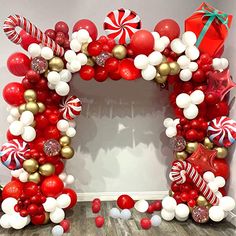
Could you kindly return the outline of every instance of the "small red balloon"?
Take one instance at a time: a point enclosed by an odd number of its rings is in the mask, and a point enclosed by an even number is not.
[[[19,34],[20,35],[22,40],[20,44],[22,48],[26,50],[27,51],[30,44],[35,43],[39,44],[37,43],[39,43],[37,39],[33,37],[25,31],[23,30],[21,30]]]
[[[46,216],[44,215],[46,214],[39,214],[41,215],[37,215],[31,216],[30,220],[31,218],[31,223],[35,225],[40,225],[44,224]]]
[[[30,204],[27,208],[28,213],[32,216],[37,215],[38,211],[38,206],[35,204]]]
[[[97,67],[96,68],[94,78],[95,80],[99,82],[103,82],[107,79],[108,75],[108,74],[104,67],[100,66],[99,66]]]
[[[66,209],[70,209],[72,208],[76,205],[77,201],[77,195],[74,190],[73,190],[69,188],[65,188],[62,192],[64,194],[68,194],[71,199],[71,203],[70,204]]]
[[[128,195],[121,195],[117,200],[117,206],[118,204],[119,208],[124,209],[129,209],[133,208],[135,203],[133,199]]]
[[[99,198],[95,198],[94,200],[93,198],[92,204],[96,204],[94,203],[98,204],[101,204],[101,200]]]
[[[105,67],[106,71],[111,72],[113,72],[117,70],[119,65],[119,60],[113,57],[111,57],[107,59],[105,63]]]
[[[69,232],[70,228],[70,221],[66,219],[62,221],[61,220],[60,224],[62,227],[64,231],[64,233],[65,233]]]
[[[121,61],[119,65],[119,70],[120,76],[126,80],[134,80],[140,77],[140,70],[138,69],[134,66],[134,62],[133,59],[125,59]]]
[[[44,195],[48,197],[57,197],[63,191],[64,185],[62,181],[59,177],[55,176],[50,176],[52,177],[48,177],[42,182],[41,186],[41,190]]]
[[[104,224],[105,221],[103,216],[97,216],[95,219],[95,223],[98,228],[101,228]]]
[[[153,203],[152,204],[154,208],[155,211],[160,211],[162,208],[162,204],[161,200],[158,200]]]
[[[92,204],[92,212],[94,213],[98,213],[101,209],[101,205],[96,203]]]
[[[60,21],[56,23],[55,27],[55,31],[58,32],[62,32],[66,34],[69,32],[69,28],[67,24],[67,23],[64,22],[64,21]]]
[[[20,181],[16,180],[14,180],[5,185],[2,191],[2,198],[5,199],[9,197],[11,197],[17,199],[20,197],[23,191],[23,185]]]
[[[149,214],[152,214],[154,211],[154,207],[151,203],[151,206],[150,204],[146,212]]]
[[[217,176],[222,176],[226,181],[229,178],[230,172],[229,166],[225,159],[220,159],[216,158],[214,161],[214,171],[213,171],[216,177]]]
[[[84,80],[90,80],[94,77],[95,73],[95,71],[93,67],[88,65],[83,65],[85,66],[82,66],[79,72],[80,77]]]
[[[32,197],[36,195],[39,191],[38,186],[36,183],[32,182],[28,182],[24,184],[24,194],[28,197]]]
[[[143,229],[147,230],[151,228],[151,220],[148,218],[142,218],[140,222],[140,224]]]
[[[100,42],[96,41],[92,41],[91,44],[90,42],[87,48],[88,52],[90,56],[97,56],[102,52],[103,48],[102,44]]]
[[[58,130],[56,126],[49,126],[46,130],[45,128],[44,134],[46,138],[47,136],[47,139],[54,139],[58,140],[59,139],[61,135],[59,130]]]
[[[50,38],[54,40],[55,40],[56,36],[56,34],[55,30],[51,29],[47,29],[45,32],[46,35]]]

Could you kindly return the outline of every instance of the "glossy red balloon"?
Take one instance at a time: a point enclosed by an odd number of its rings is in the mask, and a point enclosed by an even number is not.
[[[92,212],[96,214],[97,213],[101,210],[101,205],[96,203],[92,204]]]
[[[63,194],[67,194],[69,195],[71,199],[71,203],[70,204],[66,209],[68,209],[72,208],[76,205],[77,201],[77,195],[74,190],[73,190],[69,188],[65,188],[62,192]]]
[[[24,184],[24,189],[23,187],[24,191],[24,194],[28,197],[32,197],[36,195],[39,191],[39,188],[37,184],[32,182],[28,182]]]
[[[57,127],[52,125],[53,126],[49,126],[47,127],[49,128],[45,129],[44,134],[45,137],[47,137],[47,139],[54,139],[58,140],[59,139],[61,135],[59,129],[58,131]]]
[[[39,214],[41,215],[37,215],[31,216],[30,220],[31,218],[31,223],[35,225],[40,225],[44,224],[46,216],[44,215],[46,214]]]
[[[142,218],[140,222],[141,227],[146,230],[149,230],[147,229],[151,228],[151,220],[148,218]]]
[[[171,19],[164,19],[157,23],[154,29],[154,31],[159,33],[161,37],[162,36],[167,36],[170,40],[171,42],[174,39],[179,37],[180,33],[180,28],[178,24],[175,20]]]
[[[28,70],[30,70],[30,62],[31,62],[29,58],[25,54],[18,52],[13,54],[8,58],[7,63],[8,70],[14,75],[17,76],[25,76]]]
[[[94,77],[95,73],[95,71],[93,67],[88,65],[83,65],[85,66],[82,66],[79,72],[80,77],[84,80],[90,80]]]
[[[104,224],[105,220],[103,216],[97,216],[95,219],[95,223],[98,228],[101,228]]]
[[[35,43],[39,44],[37,43],[39,43],[37,39],[28,34],[26,31],[22,30],[21,30],[19,34],[20,35],[22,40],[20,44],[22,48],[26,50],[27,51],[30,44]]]
[[[130,48],[133,52],[135,56],[136,55],[143,54],[148,55],[152,52],[154,51],[154,38],[152,34],[149,31],[145,30],[140,30],[136,32],[135,32],[132,37],[130,43]]]
[[[67,34],[69,32],[69,28],[67,24],[67,23],[64,22],[64,21],[60,21],[56,23],[55,26],[55,31],[58,32],[64,32],[62,33]]]
[[[64,162],[63,162],[59,160],[59,161],[56,162],[55,167],[55,174],[58,175],[62,173],[64,169]]]
[[[3,90],[3,97],[5,101],[9,104],[13,106],[18,106],[24,103],[24,92],[25,90],[22,84],[17,82],[13,82],[6,85]]]
[[[5,199],[9,197],[11,197],[17,199],[20,197],[23,191],[23,185],[20,181],[16,180],[14,180],[5,185],[2,191],[2,198]]]
[[[125,209],[129,209],[133,208],[135,203],[133,199],[128,195],[125,194],[120,196],[119,197],[117,200],[117,205],[120,207],[118,208]]]
[[[126,80],[134,80],[140,77],[140,70],[138,69],[134,66],[134,62],[133,59],[124,59],[120,62],[119,66],[119,70],[120,76]]]
[[[226,181],[229,178],[230,172],[229,166],[227,162],[225,161],[227,160],[221,159],[216,158],[214,161],[214,172],[215,176],[222,176]]]
[[[42,182],[41,186],[41,190],[43,194],[47,197],[57,197],[63,191],[64,185],[61,179],[57,176],[50,176],[52,177],[48,177]]]
[[[84,29],[88,31],[90,36],[93,40],[96,40],[98,33],[96,25],[91,21],[87,19],[82,19],[75,23],[75,25],[73,27],[73,32],[78,31],[81,29]]]
[[[152,203],[152,204],[154,208],[154,211],[160,211],[162,208],[162,201],[160,200],[158,200]]]
[[[94,79],[99,82],[103,82],[107,79],[108,75],[108,74],[104,67],[98,66],[97,66],[95,70],[95,72]]]
[[[65,233],[69,232],[70,228],[70,221],[66,219],[62,221],[61,220],[60,224],[62,227],[64,231],[64,233]]]

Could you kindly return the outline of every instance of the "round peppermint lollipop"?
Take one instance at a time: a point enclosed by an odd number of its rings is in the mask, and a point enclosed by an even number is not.
[[[141,20],[139,16],[133,11],[126,9],[119,9],[111,12],[107,15],[104,21],[104,29],[108,37],[113,39],[119,44],[128,44],[133,34],[138,31],[141,27]]]
[[[28,146],[26,142],[20,140],[14,139],[2,145],[0,149],[0,154],[1,160],[4,165],[11,170],[14,170],[22,168],[22,165],[25,159],[24,157],[25,153],[29,151],[29,150]]]
[[[224,116],[220,117],[218,117],[209,122],[207,133],[210,140],[215,144],[219,146],[229,147],[230,146],[236,141],[236,121],[233,120],[228,117]]]

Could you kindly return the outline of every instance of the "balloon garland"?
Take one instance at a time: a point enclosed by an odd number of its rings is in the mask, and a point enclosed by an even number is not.
[[[74,176],[64,173],[64,162],[74,156],[74,150],[71,145],[71,140],[76,134],[75,118],[80,114],[82,105],[78,97],[69,93],[73,73],[79,73],[81,79],[102,82],[108,79],[117,80],[135,80],[141,77],[145,80],[154,81],[161,86],[172,87],[170,95],[170,103],[173,107],[176,118],[165,118],[166,136],[171,140],[170,144],[176,159],[173,163],[170,177],[172,181],[170,195],[163,199],[162,204],[156,202],[150,205],[144,200],[135,203],[128,195],[122,195],[118,200],[118,205],[122,210],[121,214],[117,208],[111,209],[110,215],[115,218],[129,219],[131,215],[129,209],[135,207],[138,211],[151,213],[162,208],[161,215],[164,220],[169,221],[175,217],[180,221],[186,220],[191,213],[194,222],[205,223],[210,219],[219,223],[235,206],[235,201],[227,195],[223,187],[229,175],[229,166],[225,159],[228,153],[226,149],[236,141],[236,122],[229,118],[228,92],[236,86],[230,76],[228,60],[220,57],[223,52],[222,48],[233,17],[220,12],[207,4],[202,4],[198,10],[185,22],[186,30],[180,37],[180,27],[173,19],[166,19],[157,23],[153,32],[141,28],[141,20],[135,12],[125,9],[119,9],[109,13],[104,20],[104,29],[107,35],[97,38],[97,29],[94,23],[86,19],[78,21],[73,28],[72,38],[69,40],[69,27],[64,21],[57,22],[54,29],[46,29],[45,34],[25,18],[17,15],[8,16],[4,24],[3,29],[9,39],[27,51],[27,55],[20,52],[12,54],[8,59],[7,66],[12,74],[19,77],[23,81],[10,83],[3,89],[3,97],[10,106],[8,120],[10,125],[7,134],[7,141],[0,149],[1,162],[11,170],[12,180],[2,190],[2,209],[4,214],[0,219],[0,225],[5,228],[21,229],[30,223],[37,225],[45,224],[50,221],[58,225],[53,228],[53,235],[60,235],[69,230],[69,223],[65,218],[65,210],[73,207],[77,201],[76,192],[66,187],[74,182]],[[161,221],[158,215],[151,218],[143,218],[140,223],[143,229],[148,229],[152,226],[158,226]],[[97,227],[102,227],[105,219],[99,215],[95,220]],[[100,202],[93,202],[93,213],[100,212]],[[211,16],[212,20],[206,30],[203,19]],[[214,30],[221,33],[215,46]],[[19,34],[15,31],[16,26],[22,29]],[[220,21],[213,28],[214,20]]]

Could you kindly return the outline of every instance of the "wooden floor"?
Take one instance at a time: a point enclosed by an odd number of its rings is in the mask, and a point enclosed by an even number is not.
[[[210,223],[201,225],[195,224],[190,219],[186,222],[179,222],[175,221],[169,222],[162,221],[160,227],[153,227],[148,230],[142,230],[140,227],[139,222],[141,218],[146,216],[150,217],[150,215],[138,213],[136,210],[132,211],[132,218],[127,221],[108,218],[109,209],[115,206],[115,202],[103,202],[100,214],[105,217],[105,225],[100,229],[96,228],[94,221],[96,215],[91,212],[90,203],[79,203],[77,207],[72,211],[67,211],[67,217],[71,222],[71,228],[70,233],[64,235],[83,236],[191,236],[232,236],[236,235],[236,228],[228,222],[226,221],[219,223]],[[16,231],[11,229],[9,230],[0,229],[0,235],[3,236],[9,235],[16,236],[36,236],[51,235],[52,224],[37,227],[31,225],[22,230]]]

